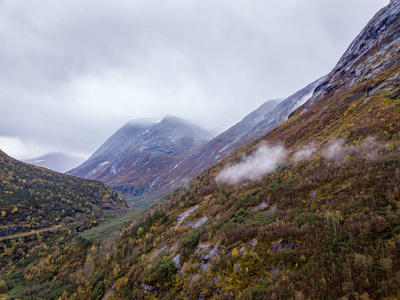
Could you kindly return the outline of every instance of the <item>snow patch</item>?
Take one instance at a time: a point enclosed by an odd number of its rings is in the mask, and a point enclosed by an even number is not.
[[[45,160],[36,160],[32,163],[38,163],[45,162]]]
[[[227,145],[220,150],[219,151],[220,153],[229,147],[231,144],[229,144]]]
[[[154,182],[153,181],[149,188],[150,190],[154,184],[159,180],[159,176]]]

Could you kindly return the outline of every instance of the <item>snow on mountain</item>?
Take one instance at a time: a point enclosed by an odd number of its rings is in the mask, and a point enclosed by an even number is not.
[[[343,86],[355,87],[355,86],[378,76],[398,63],[399,59],[398,54],[400,50],[398,46],[400,41],[400,36],[398,33],[400,29],[399,17],[400,15],[400,9],[399,0],[391,0],[390,4],[386,7],[380,10],[368,24],[364,28],[352,43],[334,68],[324,80],[318,85],[312,98],[305,104],[304,109],[309,108],[314,102],[318,101],[326,96],[332,96]],[[367,93],[369,97],[382,88],[378,85],[368,87],[368,89],[360,92]],[[399,80],[399,76],[389,80]]]
[[[173,171],[174,175],[169,176],[180,180],[176,180],[176,185],[198,174],[203,170],[218,162],[241,147],[253,141],[279,125],[285,121],[293,111],[306,102],[312,95],[316,86],[320,83],[322,79],[317,80],[284,100],[274,100],[268,101],[247,116],[241,121],[229,129],[202,146],[195,149],[186,156],[181,164]]]
[[[158,123],[151,121],[133,121],[126,124],[105,142],[85,163],[68,173],[83,178],[97,179],[107,184],[120,192],[135,205],[142,206],[152,202],[174,189],[185,183],[194,176],[224,158],[244,145],[253,141],[285,121],[292,112],[308,100],[322,79],[319,79],[286,99],[267,101],[232,127],[213,139],[208,132],[181,119],[171,116],[166,117]]]
[[[165,185],[164,181],[158,180],[159,174],[163,174],[167,170],[180,163],[181,157],[187,153],[193,148],[206,142],[211,139],[212,135],[202,128],[192,124],[185,120],[172,116],[167,116],[159,122],[144,120],[135,120],[126,124],[113,135],[85,162],[80,166],[72,170],[68,174],[84,178],[97,179],[107,184],[120,192],[128,199],[140,197],[145,199],[150,190],[158,195],[161,186]]]

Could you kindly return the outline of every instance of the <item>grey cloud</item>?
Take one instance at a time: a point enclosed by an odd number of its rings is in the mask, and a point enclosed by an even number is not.
[[[225,168],[216,176],[216,180],[231,184],[236,184],[246,180],[258,180],[266,174],[274,172],[279,165],[285,160],[286,152],[283,146],[274,146],[262,145],[251,155],[243,158],[243,160],[239,163]]]
[[[121,125],[134,118],[159,117],[169,114],[187,118],[214,131],[220,131],[229,127],[267,100],[287,96],[330,71],[355,36],[378,9],[389,2],[385,0],[323,1],[314,0],[252,1],[211,0],[165,1],[145,0],[129,1],[59,0],[49,1],[7,0],[0,2],[0,66],[0,109],[5,113],[0,122],[0,136],[16,137],[27,143],[38,143],[45,148],[88,155]]]

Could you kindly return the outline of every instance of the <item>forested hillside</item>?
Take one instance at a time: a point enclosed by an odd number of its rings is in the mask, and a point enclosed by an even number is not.
[[[78,232],[97,226],[104,221],[127,212],[129,208],[125,200],[118,196],[116,192],[97,181],[80,179],[17,161],[0,151],[0,289],[0,296],[9,289],[13,289],[14,285],[8,281],[8,287],[1,279],[5,274],[12,274],[11,277],[22,275],[25,266],[30,263],[40,266],[42,262],[34,255],[28,255],[37,248],[49,250],[48,245],[55,244],[59,245],[67,242],[63,236],[74,236]],[[34,284],[31,292],[19,283],[14,292],[25,291],[17,297],[30,295],[31,299],[39,299],[38,295],[37,283]],[[56,290],[60,283],[56,281],[48,286],[44,285],[45,289]],[[51,298],[47,291],[43,298],[46,299]],[[64,263],[74,265],[73,259]],[[74,242],[78,249],[81,242]],[[46,273],[45,282],[50,275]],[[53,268],[60,268],[51,264]]]
[[[15,160],[6,155],[4,152],[0,152],[0,200],[1,214],[0,225],[4,226],[17,225],[20,227],[35,228],[79,220],[80,216],[85,217],[91,216],[92,219],[100,218],[104,216],[109,212],[122,211],[127,209],[127,203],[109,188],[97,181],[82,180],[74,177],[65,175],[39,167],[32,166]]]

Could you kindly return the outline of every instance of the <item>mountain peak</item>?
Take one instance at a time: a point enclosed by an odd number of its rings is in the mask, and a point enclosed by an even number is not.
[[[132,120],[117,131],[85,162],[80,166],[69,172],[69,174],[85,178],[97,179],[106,183],[130,198],[144,195],[158,186],[171,186],[170,179],[166,183],[158,179],[164,171],[176,167],[182,156],[195,147],[203,144],[212,138],[211,134],[204,129],[185,120],[177,117],[168,115],[158,122],[151,119]]]
[[[159,121],[156,119],[146,118],[143,118],[139,119],[134,119],[126,123],[125,125],[138,126],[150,126],[158,123]]]

